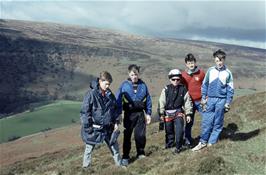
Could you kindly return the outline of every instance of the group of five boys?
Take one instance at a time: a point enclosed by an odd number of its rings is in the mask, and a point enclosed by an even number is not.
[[[184,145],[192,149],[193,139],[191,135],[195,112],[198,111],[202,118],[200,140],[197,146],[195,146],[191,151],[197,151],[203,148],[217,143],[218,139],[223,127],[224,112],[227,112],[230,108],[234,92],[232,74],[224,64],[226,53],[220,49],[213,53],[215,66],[209,68],[205,75],[203,70],[197,67],[195,58],[192,54],[188,54],[185,58],[185,62],[187,70],[181,72],[177,69],[173,69],[169,72],[168,77],[171,83],[164,87],[160,95],[158,105],[158,112],[160,119],[164,124],[165,134],[165,149],[174,148],[174,153],[179,153]],[[152,104],[151,98],[147,86],[139,77],[139,67],[133,64],[128,67],[128,72],[129,78],[122,83],[115,96],[109,88],[112,81],[112,75],[106,71],[101,72],[97,80],[91,82],[90,89],[85,96],[80,113],[81,121],[81,136],[86,146],[83,158],[83,168],[87,168],[91,163],[91,156],[96,144],[105,142],[111,151],[116,165],[121,166],[127,166],[130,160],[131,140],[132,133],[134,132],[134,136],[137,154],[138,159],[144,158],[145,154],[144,150],[146,142],[146,125],[151,122]],[[119,125],[121,121],[122,111],[124,111],[123,122],[124,129],[123,146],[123,155],[121,159],[117,139],[113,139],[114,135],[119,136]],[[182,139],[185,135],[185,140]]]

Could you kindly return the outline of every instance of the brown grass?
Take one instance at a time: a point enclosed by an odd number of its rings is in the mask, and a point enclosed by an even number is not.
[[[265,150],[262,146],[265,141],[266,132],[265,131],[265,120],[262,114],[266,110],[262,108],[262,113],[252,113],[252,121],[256,123],[247,122],[251,110],[257,110],[257,106],[265,103],[265,96],[266,92],[247,96],[236,99],[232,105],[231,111],[225,115],[225,125],[234,123],[238,127],[238,131],[234,131],[233,136],[231,136],[226,133],[224,138],[217,144],[211,147],[196,153],[189,150],[186,150],[175,156],[171,150],[164,150],[164,132],[158,132],[158,123],[151,124],[147,129],[147,141],[146,150],[147,158],[140,160],[135,159],[136,152],[133,141],[131,155],[133,160],[129,166],[125,169],[121,168],[115,166],[111,155],[106,145],[101,145],[94,150],[92,161],[92,166],[87,170],[82,170],[81,167],[84,148],[79,135],[80,129],[79,125],[76,125],[47,132],[45,137],[42,133],[20,139],[16,141],[0,145],[1,151],[1,174],[102,174],[163,174],[241,174],[245,173],[249,174],[255,170],[260,175],[265,169]],[[197,120],[193,129],[194,138],[199,135],[200,116],[196,116]],[[122,136],[119,140],[121,151]],[[257,133],[253,134],[254,129],[258,129]],[[252,109],[247,109],[243,104],[248,106]],[[234,129],[229,127],[224,129]]]

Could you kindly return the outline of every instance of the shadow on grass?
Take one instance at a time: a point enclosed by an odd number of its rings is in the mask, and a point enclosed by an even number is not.
[[[237,124],[233,123],[230,123],[226,126],[228,127],[224,127],[220,136],[220,140],[227,139],[229,139],[233,141],[245,141],[251,138],[258,136],[262,129],[263,131],[264,129],[265,128],[261,129],[257,129],[249,132],[243,133],[245,132],[236,132],[238,131],[238,127]]]
[[[220,135],[220,136],[219,140],[230,139],[232,141],[245,141],[254,137],[258,136],[261,132],[265,130],[266,128],[256,129],[252,131],[248,132],[236,132],[238,131],[238,127],[237,124],[233,123],[230,123],[226,126],[228,127],[224,127]],[[200,137],[199,135],[198,137],[194,138],[193,144],[193,147],[197,145],[199,143]]]

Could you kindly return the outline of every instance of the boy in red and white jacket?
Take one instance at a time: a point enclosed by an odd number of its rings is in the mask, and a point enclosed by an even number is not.
[[[198,68],[196,64],[196,59],[193,54],[190,53],[186,55],[185,60],[185,64],[187,68],[186,70],[182,72],[182,75],[184,82],[183,82],[187,88],[192,100],[193,104],[193,113],[191,117],[191,122],[186,124],[185,131],[186,145],[190,148],[192,148],[192,144],[193,140],[191,134],[192,127],[194,122],[194,118],[196,110],[200,113],[201,117],[202,115],[202,109],[200,104],[201,100],[201,88],[203,80],[204,80],[205,74],[203,70]]]

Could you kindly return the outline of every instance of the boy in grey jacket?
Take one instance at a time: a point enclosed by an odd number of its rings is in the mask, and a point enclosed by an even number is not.
[[[174,69],[169,72],[168,76],[170,80],[171,84],[167,85],[162,91],[159,100],[158,110],[160,118],[164,121],[165,125],[165,133],[166,131],[165,140],[165,149],[171,148],[175,146],[174,153],[178,154],[181,150],[182,144],[183,143],[184,127],[185,122],[189,123],[191,120],[192,111],[193,107],[191,99],[185,86],[180,83],[182,77],[181,73],[178,69]]]

